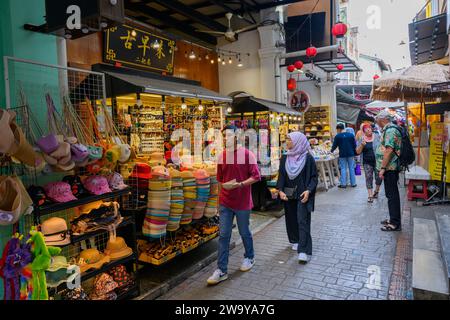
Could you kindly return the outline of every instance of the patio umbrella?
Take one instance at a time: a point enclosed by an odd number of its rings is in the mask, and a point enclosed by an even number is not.
[[[396,101],[411,102],[421,102],[421,112],[420,119],[422,119],[423,106],[425,102],[434,102],[438,98],[449,98],[448,92],[441,92],[433,93],[430,85],[450,81],[450,76],[448,66],[444,66],[439,64],[434,63],[432,64],[415,65],[382,77],[374,81],[371,97],[374,100],[378,100],[396,102]],[[422,124],[420,124],[419,131],[419,140],[417,165],[420,166],[420,158],[421,138]]]
[[[433,102],[438,98],[449,97],[448,93],[444,92],[432,93],[431,86],[433,84],[450,81],[450,76],[448,66],[444,66],[439,64],[426,64],[424,65],[415,65],[382,77],[374,81],[372,92],[372,99],[390,102],[395,102],[399,101],[408,102]]]

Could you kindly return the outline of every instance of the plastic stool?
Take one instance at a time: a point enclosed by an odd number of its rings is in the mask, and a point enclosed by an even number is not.
[[[408,191],[407,196],[409,201],[413,201],[415,199],[422,199],[427,200],[428,198],[428,182],[424,180],[409,180],[408,187]],[[414,187],[417,185],[422,185],[422,191],[420,192],[414,192]]]

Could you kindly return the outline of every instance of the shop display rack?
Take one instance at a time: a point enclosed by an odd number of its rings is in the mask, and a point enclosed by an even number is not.
[[[133,254],[127,257],[120,259],[112,261],[104,265],[103,266],[102,268],[98,269],[94,269],[86,272],[81,275],[81,281],[83,282],[89,279],[108,271],[109,270],[117,266],[126,264],[132,262],[136,261],[136,255],[134,252]]]
[[[80,199],[64,203],[54,203],[35,208],[34,212],[35,216],[42,216],[74,208],[90,203],[97,201],[112,199],[121,197],[121,196],[130,194],[131,190],[130,188],[126,188],[126,189],[115,191],[101,195],[95,195],[84,197]]]

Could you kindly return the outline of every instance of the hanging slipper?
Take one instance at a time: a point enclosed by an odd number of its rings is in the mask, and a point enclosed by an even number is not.
[[[44,153],[48,155],[54,152],[59,147],[59,143],[55,134],[50,134],[49,135],[41,137],[42,138],[38,139],[36,143],[40,150]]]

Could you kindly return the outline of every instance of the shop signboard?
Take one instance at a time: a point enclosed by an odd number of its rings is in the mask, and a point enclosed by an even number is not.
[[[431,85],[432,90],[433,94],[435,92],[450,91],[450,82],[442,82],[444,83],[439,83]]]
[[[113,27],[105,31],[104,52],[104,62],[116,65],[142,69],[149,71],[156,72],[173,75],[174,61],[175,41],[160,35],[157,35],[143,29],[128,25],[120,25],[122,26]]]
[[[447,135],[445,123],[437,122],[431,124],[430,147],[429,167],[429,171],[433,180],[441,181],[443,158],[443,145],[447,139]],[[447,170],[450,169],[450,154],[447,154],[446,161],[446,166]],[[450,174],[447,174],[447,183],[450,183]]]

